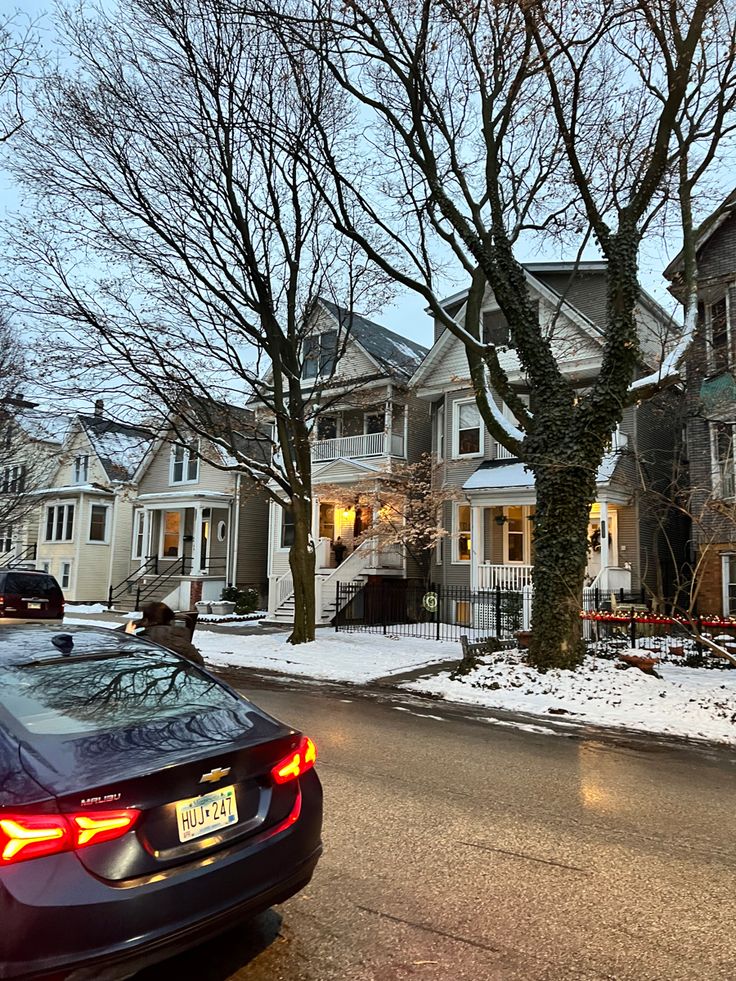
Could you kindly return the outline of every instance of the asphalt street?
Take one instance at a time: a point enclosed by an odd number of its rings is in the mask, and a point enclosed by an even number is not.
[[[315,738],[325,795],[324,856],[308,889],[283,906],[191,952],[136,976],[141,981],[170,977],[203,981],[335,981],[604,979],[713,981],[736,978],[736,757],[672,749],[652,742],[647,750],[531,731],[449,715],[434,704],[351,697],[348,693],[271,687],[247,693],[267,709]]]

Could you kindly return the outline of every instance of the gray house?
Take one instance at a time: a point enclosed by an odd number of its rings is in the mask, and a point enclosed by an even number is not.
[[[687,440],[693,556],[697,573],[698,610],[705,614],[736,615],[736,469],[734,449],[736,418],[736,188],[701,225],[696,236],[699,314],[698,330],[686,360]],[[681,297],[681,254],[664,270],[674,296]]]
[[[531,584],[534,556],[532,520],[536,506],[533,475],[486,431],[475,403],[464,347],[451,333],[437,326],[432,350],[412,378],[412,387],[432,408],[432,449],[439,466],[439,479],[455,496],[444,505],[443,524],[447,533],[435,555],[435,580],[441,584],[486,589],[518,590]],[[644,584],[653,594],[661,594],[663,577],[658,546],[658,521],[645,501],[652,484],[664,488],[669,482],[677,425],[668,399],[677,403],[678,395],[668,397],[626,409],[597,474],[598,496],[590,511],[587,583],[602,590],[639,590]],[[530,294],[537,302],[540,321],[546,328],[558,363],[576,386],[583,391],[599,371],[603,342],[601,326],[605,312],[606,263],[586,262],[576,265],[565,263],[531,263],[525,266]],[[504,319],[490,290],[485,298],[483,320],[485,335],[496,343],[502,364],[520,395],[529,403],[529,391]],[[643,293],[637,311],[643,357],[642,371],[659,359],[662,337],[671,319],[655,301]],[[462,324],[466,293],[460,293],[447,299],[445,307]],[[505,414],[509,411],[499,398],[498,405]]]

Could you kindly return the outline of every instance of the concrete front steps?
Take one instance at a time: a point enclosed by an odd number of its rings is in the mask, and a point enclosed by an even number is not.
[[[162,583],[149,592],[144,578],[141,584],[141,599],[140,603],[141,607],[149,603],[162,601],[175,589],[178,584],[171,581]],[[131,593],[127,593],[115,600],[113,605],[114,609],[124,612],[131,612],[135,611],[136,603],[136,587],[134,586]]]

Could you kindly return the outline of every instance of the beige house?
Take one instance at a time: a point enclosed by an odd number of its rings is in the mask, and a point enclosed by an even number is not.
[[[68,600],[79,602],[101,602],[107,599],[110,587],[126,574],[132,530],[134,490],[133,476],[152,440],[152,433],[145,428],[117,422],[104,417],[102,402],[97,402],[94,415],[79,414],[72,419],[47,486],[33,493],[42,501],[37,513],[36,567],[49,572],[57,578]]]
[[[267,504],[263,493],[250,478],[233,470],[226,453],[213,442],[168,427],[149,446],[133,477],[137,490],[131,517],[131,532],[121,559],[122,575],[112,583],[110,599],[116,608],[133,608],[154,600],[163,600],[176,609],[189,609],[198,601],[219,600],[224,586],[254,587],[265,599]]]
[[[485,589],[520,590],[531,585],[534,558],[532,518],[536,507],[533,475],[490,435],[483,424],[472,391],[464,346],[449,332],[437,327],[434,347],[410,381],[417,395],[432,407],[432,449],[439,465],[439,479],[457,492],[457,499],[444,506],[443,524],[448,533],[435,552],[435,580],[442,585]],[[661,588],[656,523],[643,504],[642,477],[660,486],[669,477],[679,421],[670,395],[626,410],[597,474],[598,494],[589,516],[587,585],[602,590],[639,590],[644,583],[653,593]],[[554,353],[563,370],[582,391],[597,374],[602,354],[601,320],[605,311],[606,264],[590,261],[577,267],[563,263],[543,263],[526,265],[528,288],[537,302],[541,324],[546,324]],[[483,318],[485,335],[500,349],[500,360],[521,397],[529,404],[528,388],[503,317],[490,291],[486,297]],[[637,310],[643,357],[656,364],[670,316],[644,293]],[[446,309],[462,324],[464,315],[465,293],[448,298]],[[506,416],[508,411],[499,398],[497,404]]]
[[[316,623],[328,623],[334,614],[337,583],[367,582],[368,577],[410,578],[412,570],[405,554],[398,547],[377,548],[369,539],[358,540],[373,517],[351,501],[351,492],[396,464],[414,461],[430,448],[430,408],[410,391],[408,381],[427,352],[425,347],[363,317],[322,299],[303,355],[303,383],[323,385],[322,399],[329,399],[329,409],[316,416],[312,442],[313,516],[312,534],[316,552]],[[269,619],[283,624],[293,622],[293,586],[288,559],[293,533],[288,511],[272,501],[269,512],[268,539]],[[269,414],[262,410],[261,417],[267,424]],[[342,354],[335,364],[338,348]]]

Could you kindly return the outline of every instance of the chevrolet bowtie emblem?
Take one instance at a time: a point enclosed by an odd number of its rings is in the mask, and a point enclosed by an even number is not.
[[[225,768],[214,768],[209,772],[202,775],[199,782],[202,783],[212,783],[217,782],[226,776],[230,773],[231,767]]]

